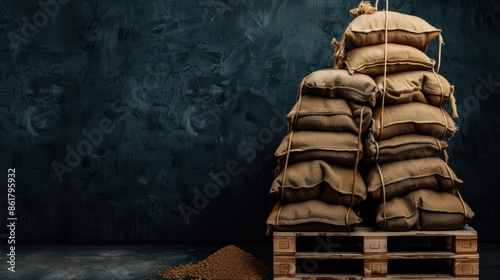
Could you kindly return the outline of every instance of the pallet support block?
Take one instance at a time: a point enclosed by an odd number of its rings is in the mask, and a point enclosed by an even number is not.
[[[477,253],[477,236],[456,236],[455,239],[453,250],[455,253],[459,255],[464,254],[473,254]]]
[[[454,268],[453,272],[455,277],[479,277],[479,258],[475,259],[456,259],[454,262]]]
[[[295,255],[296,251],[296,238],[295,234],[275,234],[274,236],[273,249],[275,255]]]
[[[274,277],[295,277],[296,275],[296,261],[295,257],[291,256],[275,256],[273,259],[273,269]]]
[[[365,254],[374,254],[387,253],[387,237],[383,236],[365,236],[364,239],[363,246],[363,250]]]
[[[364,262],[364,276],[367,277],[386,277],[388,272],[388,264],[387,259],[365,259]]]
[[[363,239],[363,252],[365,256],[364,265],[364,273],[363,273],[365,277],[383,277],[387,276],[388,271],[387,250],[387,236],[365,236]]]

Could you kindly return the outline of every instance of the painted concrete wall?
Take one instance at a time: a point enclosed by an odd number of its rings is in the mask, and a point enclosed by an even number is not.
[[[95,242],[170,241],[266,241],[264,224],[274,200],[268,192],[275,164],[273,153],[286,131],[284,117],[294,104],[296,90],[302,78],[310,72],[332,66],[332,50],[329,44],[332,37],[340,37],[349,21],[348,10],[357,5],[357,1],[350,1],[164,0],[83,1],[58,0],[32,1],[0,0],[0,85],[0,167],[1,219],[5,221],[7,168],[16,168],[17,188],[16,195],[17,237],[20,242]],[[451,168],[466,182],[461,188],[464,198],[477,214],[471,225],[478,230],[482,241],[494,241],[500,228],[499,180],[500,88],[499,53],[500,2],[496,1],[393,1],[389,9],[419,16],[442,30],[445,42],[441,72],[455,87],[461,118],[456,121],[461,130],[450,141]],[[428,54],[435,55],[438,44],[432,44]]]

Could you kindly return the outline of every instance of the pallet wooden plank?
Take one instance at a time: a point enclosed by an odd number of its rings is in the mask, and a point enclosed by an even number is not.
[[[456,255],[455,253],[447,251],[415,251],[413,252],[391,252],[387,253],[387,259],[474,259],[478,258],[478,254],[460,255]]]
[[[295,257],[298,259],[364,259],[365,257],[366,256],[362,253],[348,252],[296,252]]]
[[[469,280],[479,280],[479,278],[468,278],[456,278],[451,275],[445,274],[430,274],[426,275],[418,274],[392,274],[394,275],[389,275],[385,278],[375,277],[371,278],[367,277],[364,277],[363,280],[374,280],[391,279],[412,280],[432,280],[436,279],[443,280],[447,279],[452,280],[452,279]]]
[[[362,236],[385,236],[389,237],[394,236],[476,236],[477,232],[472,228],[467,225],[463,228],[458,230],[434,231],[417,230],[407,231],[385,231],[378,229],[370,227],[357,227],[354,231],[350,232],[293,232],[297,236]],[[286,232],[274,232],[277,233],[288,233]]]
[[[341,274],[337,275],[319,274],[297,274],[295,279],[306,279],[327,280],[361,280],[366,279],[362,277],[364,276],[358,275],[345,275]]]
[[[284,277],[274,278],[275,280],[306,279],[311,279],[322,280],[326,279],[333,280],[375,280],[390,279],[413,280],[435,280],[433,279],[446,280],[456,279],[465,280],[479,280],[479,277],[456,278],[450,275],[446,274],[433,274],[425,275],[407,274],[403,274],[387,275],[387,277],[365,277],[358,275],[353,274],[347,275],[339,275],[317,274],[297,274],[296,277]]]

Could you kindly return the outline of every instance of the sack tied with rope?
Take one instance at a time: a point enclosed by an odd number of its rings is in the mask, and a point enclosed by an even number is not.
[[[369,196],[377,200],[383,200],[392,198],[398,196],[420,189],[451,190],[457,187],[463,183],[445,162],[439,158],[435,157],[415,159],[393,162],[380,165],[378,164],[370,169],[367,174],[366,182]]]
[[[299,99],[301,95],[313,95],[328,98],[339,98],[355,102],[364,105],[375,106],[376,100],[377,88],[374,80],[369,76],[361,74],[355,74],[351,75],[347,70],[325,69],[324,69],[313,72],[305,77],[299,89],[298,98]]]
[[[373,109],[373,116],[372,129],[373,135],[376,140],[384,140],[398,135],[409,134],[420,134],[429,135],[439,139],[450,138],[456,133],[457,129],[451,116],[442,108],[418,102],[409,103],[394,105],[390,105],[383,107],[377,107]]]
[[[296,104],[287,116],[289,125],[296,131],[303,130],[339,132],[350,132],[355,134],[359,133],[360,122],[361,118],[363,119],[362,128],[362,133],[366,132],[370,127],[372,116],[372,111],[371,107],[367,107],[354,102],[339,98],[325,98],[317,96],[306,95],[302,97],[299,110],[299,103]]]
[[[273,193],[284,202],[299,202],[314,199],[318,199],[331,204],[336,204],[348,206],[356,205],[365,200],[367,196],[367,189],[363,179],[358,171],[355,172],[356,180],[353,180],[353,169],[342,166],[332,164],[319,160],[306,161],[293,164],[288,167],[286,176],[283,176],[284,169],[274,180],[271,187],[270,192]],[[354,194],[354,200],[351,199]]]
[[[358,151],[362,153],[359,149],[358,136],[352,133],[346,132],[303,131],[292,131],[285,136],[275,152],[275,155],[281,163],[286,163],[287,153],[289,157],[288,163],[290,164],[301,161],[308,161],[318,159],[334,163],[350,166],[355,164]]]
[[[398,135],[388,139],[379,141],[376,141],[371,132],[364,142],[364,160],[366,164],[380,163],[380,164],[411,159],[423,158],[436,156],[446,149],[448,146],[447,142],[438,139],[432,136],[417,134],[410,134]]]
[[[404,196],[393,198],[385,203],[380,205],[377,211],[376,221],[379,227],[385,230],[397,231],[414,230],[451,230],[463,228],[474,215],[474,213],[470,208],[463,200],[457,191],[453,193],[436,191],[427,189],[417,190]]]
[[[341,205],[333,205],[317,200],[310,200],[302,202],[285,204],[279,201],[272,210],[266,222],[270,229],[284,231],[341,231],[352,230],[362,222],[361,218],[353,211],[348,207]]]

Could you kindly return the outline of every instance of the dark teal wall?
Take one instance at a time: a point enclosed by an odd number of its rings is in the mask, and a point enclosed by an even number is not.
[[[264,241],[265,221],[274,200],[268,191],[276,161],[272,155],[285,133],[283,118],[294,104],[296,90],[302,78],[311,71],[332,66],[331,38],[340,36],[350,20],[347,12],[359,2],[352,1],[162,0],[83,1],[41,0],[52,4],[43,9],[36,1],[0,0],[0,68],[1,74],[0,121],[0,173],[1,221],[6,219],[6,169],[16,167],[17,239],[26,242],[190,241]],[[477,213],[472,225],[479,231],[482,241],[494,241],[500,228],[499,180],[500,88],[499,53],[500,3],[496,1],[394,1],[389,9],[419,16],[442,30],[445,42],[441,72],[455,86],[461,117],[457,122],[461,130],[450,142],[450,165],[465,182],[461,188],[464,198]],[[431,46],[430,55],[436,54],[436,44]]]

